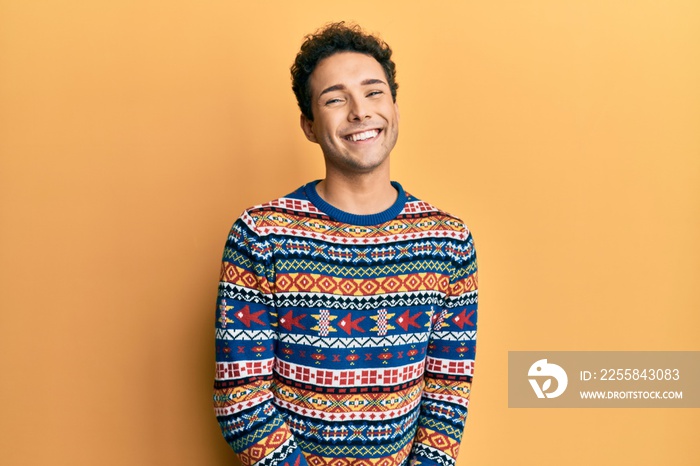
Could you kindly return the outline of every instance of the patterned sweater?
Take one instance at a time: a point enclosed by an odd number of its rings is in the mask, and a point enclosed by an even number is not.
[[[406,464],[452,466],[455,462],[466,418],[474,365],[477,313],[477,265],[472,236],[462,221],[404,192],[399,183],[392,183],[399,193],[396,203],[384,212],[372,215],[353,215],[334,208],[318,195],[313,181],[289,195],[245,211],[232,228],[226,244],[221,271],[216,322],[216,369],[214,393],[215,411],[224,436],[245,466],[397,466]]]

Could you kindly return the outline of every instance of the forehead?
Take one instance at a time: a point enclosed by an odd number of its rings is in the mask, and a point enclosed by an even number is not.
[[[348,88],[355,86],[360,86],[363,81],[370,79],[379,79],[386,82],[386,76],[381,65],[376,59],[369,55],[355,52],[338,52],[320,61],[312,73],[309,81],[312,98],[316,98],[322,90],[328,87],[338,85],[342,85]]]

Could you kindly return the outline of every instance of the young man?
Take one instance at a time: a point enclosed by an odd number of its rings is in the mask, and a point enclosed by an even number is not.
[[[246,210],[232,227],[223,256],[216,326],[216,372],[214,405],[223,434],[244,465],[343,466],[454,465],[466,418],[473,371],[477,312],[477,265],[472,236],[462,221],[406,193],[400,184],[389,180],[390,153],[398,137],[399,112],[396,100],[395,68],[388,45],[356,27],[337,23],[307,37],[292,67],[293,86],[301,111],[301,128],[309,140],[320,145],[327,166],[325,179],[309,183],[283,198]]]

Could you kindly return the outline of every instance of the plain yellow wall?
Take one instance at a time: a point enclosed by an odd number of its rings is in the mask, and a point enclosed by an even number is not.
[[[700,410],[645,409],[516,410],[507,408],[507,352],[514,350],[700,350],[700,46],[700,3],[693,1],[552,0],[468,2],[186,1],[0,1],[0,356],[1,360],[0,463],[8,465],[239,465],[220,435],[211,408],[214,306],[221,253],[229,226],[245,207],[282,195],[323,174],[320,151],[303,138],[287,71],[304,35],[331,20],[350,19],[383,36],[393,46],[398,69],[401,134],[392,158],[393,174],[410,192],[464,218],[476,235],[480,264],[480,335],[471,409],[458,465],[698,465],[697,432]]]

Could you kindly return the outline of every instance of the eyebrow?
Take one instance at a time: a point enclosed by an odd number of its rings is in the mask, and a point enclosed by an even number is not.
[[[327,93],[346,89],[345,85],[341,84],[337,84],[329,87],[325,89],[320,93],[319,97],[320,97]],[[385,82],[379,79],[365,79],[360,84],[364,86],[368,85],[379,84],[383,84],[388,86]]]

